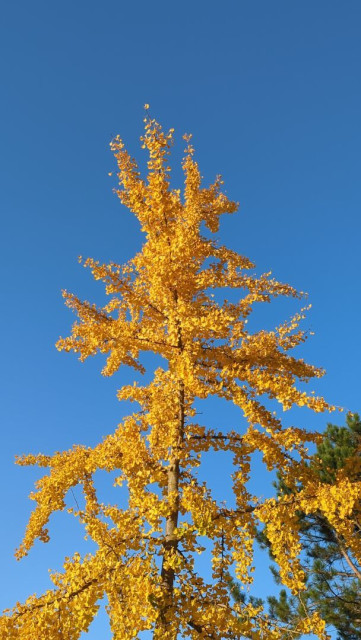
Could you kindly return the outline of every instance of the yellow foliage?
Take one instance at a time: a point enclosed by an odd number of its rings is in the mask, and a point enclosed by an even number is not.
[[[83,559],[77,554],[65,561],[63,574],[53,575],[54,589],[19,604],[0,619],[0,636],[12,640],[78,639],[96,614],[99,600],[105,595],[114,639],[136,638],[141,631],[152,629],[156,639],[246,637],[254,640],[288,638],[289,629],[275,624],[260,607],[232,603],[226,579],[231,566],[245,585],[252,581],[253,543],[256,526],[263,521],[284,583],[297,593],[304,588],[304,576],[299,558],[296,510],[321,511],[359,554],[346,518],[360,497],[360,488],[341,477],[338,488],[320,485],[314,478],[306,478],[307,441],[317,440],[317,436],[295,428],[282,429],[281,420],[262,403],[264,397],[278,402],[284,410],[303,405],[316,412],[333,409],[322,399],[298,389],[297,384],[321,376],[323,371],[288,353],[307,338],[300,325],[305,309],[273,331],[248,332],[247,319],[254,305],[281,296],[301,298],[292,286],[277,282],[270,274],[254,275],[252,261],[221,245],[214,238],[221,213],[234,213],[238,206],[223,193],[220,176],[211,186],[204,186],[188,135],[183,167],[185,184],[183,193],[171,187],[168,160],[174,131],[165,132],[155,120],[147,116],[142,144],[149,154],[147,179],[142,178],[137,165],[118,136],[110,143],[117,162],[119,200],[137,216],[146,239],[140,252],[126,264],[102,264],[92,259],[80,260],[104,286],[110,301],[101,308],[64,291],[65,302],[78,316],[69,337],[59,339],[57,349],[78,353],[81,361],[99,352],[108,356],[102,375],[112,376],[123,364],[143,373],[141,354],[146,351],[161,356],[164,364],[154,372],[154,378],[147,386],[131,385],[122,388],[117,396],[137,403],[141,407],[95,448],[78,447],[52,456],[24,456],[18,462],[50,468],[31,497],[37,502],[17,557],[25,556],[36,539],[48,541],[47,524],[52,511],[65,509],[66,493],[76,485],[83,487],[85,507],[71,513],[81,521],[99,550]],[[208,449],[231,451],[234,457],[233,482],[235,509],[216,502],[208,488],[197,481],[197,468]],[[291,483],[303,479],[303,492],[268,500],[251,495],[247,488],[253,452],[261,451],[267,468],[281,470]],[[195,422],[194,400],[211,396],[231,401],[242,411],[247,426],[227,431],[209,429]],[[99,503],[92,479],[98,469],[118,472],[117,484],[125,483],[130,493],[127,508]],[[205,537],[213,541],[212,580],[207,582],[195,572],[194,555],[203,552]],[[316,615],[303,621],[302,632],[325,637],[323,624]],[[220,301],[212,292],[226,287],[239,291],[239,302]]]

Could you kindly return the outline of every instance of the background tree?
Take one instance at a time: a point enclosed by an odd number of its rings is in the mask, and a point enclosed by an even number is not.
[[[278,597],[272,596],[268,598],[271,616],[296,627],[298,620],[304,616],[305,608],[310,613],[316,609],[327,623],[337,629],[339,640],[361,640],[361,564],[340,532],[335,531],[328,520],[320,513],[307,514],[300,512],[299,517],[302,542],[306,555],[305,567],[307,578],[307,589],[297,598],[288,595],[283,588]],[[358,414],[347,414],[345,427],[328,424],[324,436],[309,464],[326,485],[337,486],[337,480],[340,475],[347,477],[354,483],[361,480],[361,422]],[[357,504],[348,518],[353,522],[355,540],[360,538],[361,512]],[[286,484],[279,477],[276,487],[279,494],[289,493]],[[236,585],[232,585],[233,593],[236,600],[240,597]],[[267,544],[267,538],[261,534],[260,538],[263,545]],[[275,580],[279,583],[279,573],[274,569]]]
[[[253,543],[257,526],[263,522],[283,581],[296,595],[304,589],[305,576],[299,561],[299,511],[322,513],[350,545],[353,534],[347,518],[360,494],[360,485],[340,477],[337,495],[307,463],[306,441],[317,441],[319,436],[294,427],[286,428],[262,399],[277,401],[286,410],[295,405],[322,412],[329,408],[325,401],[298,388],[296,384],[322,375],[323,371],[288,353],[307,338],[299,326],[303,312],[271,331],[249,332],[246,322],[254,304],[279,296],[300,297],[291,286],[277,282],[267,274],[257,277],[249,259],[217,243],[212,234],[218,231],[220,213],[234,213],[238,206],[224,195],[220,177],[209,187],[203,187],[189,136],[183,167],[185,178],[184,194],[171,187],[167,159],[174,131],[164,132],[156,121],[146,117],[142,143],[149,153],[147,180],[143,178],[118,136],[111,144],[118,164],[119,198],[137,216],[146,240],[140,252],[124,266],[113,263],[105,265],[88,258],[83,265],[90,268],[95,279],[103,281],[110,300],[102,309],[65,292],[66,304],[78,315],[70,337],[58,340],[58,350],[73,351],[83,360],[99,352],[108,357],[102,374],[112,376],[122,364],[144,373],[140,352],[151,352],[162,359],[149,385],[132,384],[121,389],[117,395],[141,406],[95,448],[81,446],[56,454],[23,456],[18,464],[35,464],[50,470],[38,483],[32,498],[37,502],[17,557],[25,556],[36,539],[48,541],[47,523],[52,512],[66,509],[66,494],[73,486],[81,486],[85,503],[70,513],[80,519],[97,549],[83,558],[77,553],[64,563],[64,572],[51,575],[54,587],[40,596],[33,596],[0,618],[1,637],[23,640],[31,638],[76,640],[88,628],[104,596],[114,639],[138,638],[142,631],[152,630],[154,638],[174,640],[177,636],[196,638],[293,638],[295,633],[312,631],[324,638],[324,625],[316,611],[300,620],[296,629],[272,620],[257,603],[234,603],[229,593],[228,576],[231,568],[244,586],[251,582]],[[233,505],[218,504],[196,473],[203,457],[211,449],[233,452]],[[197,423],[194,401],[212,396],[233,402],[243,413],[246,425],[227,431]],[[261,451],[267,468],[281,471],[290,492],[268,500],[252,495],[247,486],[254,451]],[[116,485],[126,485],[129,497],[126,507],[99,502],[93,475],[98,470],[117,471]],[[204,551],[206,539],[212,546],[212,577],[202,577],[195,570],[194,557]],[[224,288],[238,289],[241,295],[237,303],[221,299]],[[216,298],[211,292],[220,289]]]

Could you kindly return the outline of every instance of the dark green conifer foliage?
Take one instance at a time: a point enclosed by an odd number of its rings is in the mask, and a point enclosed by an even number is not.
[[[328,624],[336,628],[338,640],[361,640],[361,567],[343,541],[335,532],[327,521],[319,514],[307,515],[299,513],[303,541],[305,552],[305,561],[307,576],[307,589],[298,599],[288,594],[285,589],[281,590],[278,597],[272,596],[268,598],[270,614],[280,621],[296,626],[297,621],[308,613],[317,610]],[[361,421],[359,415],[349,413],[347,417],[345,426],[327,425],[323,442],[318,446],[317,451],[311,459],[310,464],[324,483],[331,484],[335,481],[338,470],[343,470],[351,480],[361,480]],[[361,512],[352,513],[354,524],[355,536],[361,536]],[[275,485],[279,494],[290,493],[282,478],[278,476],[278,480]],[[232,596],[236,599],[243,597],[232,580],[231,585]],[[268,541],[262,532],[257,536],[261,546],[268,547]],[[276,583],[280,583],[277,571],[271,567]]]

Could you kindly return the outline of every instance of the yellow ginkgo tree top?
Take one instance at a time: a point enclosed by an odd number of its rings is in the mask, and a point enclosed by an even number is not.
[[[125,265],[100,263],[90,259],[85,260],[95,279],[103,281],[110,301],[102,309],[65,291],[66,304],[78,315],[70,336],[57,342],[58,349],[78,353],[82,361],[99,352],[108,356],[102,374],[112,376],[123,364],[143,373],[141,353],[148,351],[163,358],[149,385],[132,384],[121,388],[117,397],[139,404],[139,409],[122,421],[115,431],[94,448],[79,446],[52,456],[30,455],[19,458],[19,464],[36,464],[51,471],[40,480],[32,497],[36,503],[17,557],[25,556],[36,539],[48,540],[47,522],[52,512],[66,509],[66,493],[77,484],[83,489],[85,507],[69,511],[83,523],[87,534],[96,544],[96,551],[82,558],[78,553],[65,561],[63,573],[52,574],[53,588],[4,613],[0,621],[0,637],[12,640],[76,640],[87,630],[105,596],[114,640],[137,638],[148,629],[156,639],[195,638],[245,638],[275,640],[313,632],[324,639],[324,625],[316,613],[303,619],[295,630],[274,622],[260,606],[232,602],[229,587],[230,571],[245,585],[251,582],[255,531],[260,522],[265,525],[283,583],[295,593],[303,591],[305,578],[299,558],[298,510],[321,511],[353,543],[355,555],[360,553],[347,522],[347,513],[359,498],[359,485],[340,480],[340,492],[323,486],[304,463],[307,455],[306,441],[315,441],[318,436],[293,427],[285,429],[269,407],[268,399],[277,401],[284,409],[303,405],[318,413],[330,409],[324,399],[304,392],[298,384],[322,375],[323,371],[290,354],[307,337],[299,326],[304,310],[274,330],[249,333],[247,319],[255,303],[268,302],[278,296],[301,297],[291,286],[277,282],[268,273],[256,278],[252,261],[218,243],[215,238],[221,213],[234,213],[238,206],[223,193],[220,176],[210,187],[203,187],[190,136],[185,136],[187,146],[183,163],[184,191],[171,188],[168,159],[174,131],[165,132],[155,120],[147,116],[142,144],[149,152],[148,171],[145,180],[118,136],[110,143],[117,162],[120,201],[138,217],[145,239],[141,251]],[[203,454],[211,449],[232,452],[233,509],[217,503],[206,484],[199,481],[197,473]],[[275,499],[264,499],[250,494],[248,487],[253,452],[261,451],[267,468],[280,471],[290,487],[304,487]],[[214,396],[233,402],[246,419],[227,432],[219,423],[210,427],[198,423],[194,401]],[[117,472],[116,485],[126,485],[130,496],[126,508],[98,501],[93,476],[98,469]],[[195,556],[212,547],[212,579],[206,580],[195,569]],[[218,289],[238,290],[238,302],[219,301]]]

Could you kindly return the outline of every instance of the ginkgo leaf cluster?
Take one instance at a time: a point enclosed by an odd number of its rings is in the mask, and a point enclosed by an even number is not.
[[[286,410],[298,405],[319,413],[331,408],[323,398],[305,392],[303,383],[323,375],[322,370],[291,354],[293,349],[304,342],[307,333],[300,327],[306,308],[273,330],[249,331],[247,321],[255,304],[271,302],[276,297],[302,298],[292,286],[277,281],[268,273],[256,276],[252,261],[217,242],[220,214],[236,212],[238,205],[226,196],[220,176],[209,186],[204,186],[189,135],[185,137],[187,145],[183,162],[184,190],[171,187],[169,157],[174,131],[165,132],[157,122],[147,115],[141,143],[149,155],[147,174],[144,178],[119,136],[110,143],[116,159],[119,187],[115,190],[122,204],[137,216],[144,236],[144,246],[127,264],[103,264],[91,258],[81,262],[104,285],[109,301],[102,308],[64,291],[65,302],[77,317],[70,335],[57,341],[58,350],[76,353],[82,361],[100,352],[107,358],[102,375],[113,376],[123,364],[144,373],[142,354],[147,351],[162,358],[149,385],[132,383],[119,389],[118,399],[132,401],[139,407],[96,447],[77,446],[52,456],[30,455],[19,458],[19,465],[38,465],[48,470],[31,496],[36,503],[17,557],[27,554],[36,539],[49,540],[48,519],[55,510],[65,510],[67,492],[77,485],[83,490],[85,507],[70,512],[83,523],[87,535],[96,543],[97,551],[82,558],[77,552],[65,562],[63,572],[52,576],[54,587],[41,596],[33,596],[2,616],[0,623],[1,637],[19,640],[34,638],[76,640],[89,626],[105,596],[114,640],[136,639],[143,630],[152,630],[155,639],[173,640],[177,637],[275,639],[292,638],[292,630],[272,620],[261,607],[231,601],[227,579],[231,570],[245,586],[252,582],[254,538],[260,522],[265,526],[283,582],[296,594],[304,588],[304,573],[301,565],[297,511],[321,511],[353,546],[354,554],[360,553],[347,519],[360,495],[360,486],[340,477],[338,487],[325,487],[307,465],[307,442],[318,442],[319,436],[294,427],[283,428],[281,420],[269,408],[269,399]],[[234,465],[230,472],[234,495],[234,507],[218,503],[207,486],[199,480],[197,470],[208,450],[232,452]],[[266,468],[280,470],[290,485],[302,482],[301,492],[266,500],[249,492],[252,455],[261,451]],[[240,422],[227,432],[220,423],[211,426],[198,423],[195,404],[196,400],[218,397],[239,407]],[[116,485],[126,485],[130,496],[126,508],[99,501],[93,477],[98,470],[116,471]],[[212,544],[212,580],[206,580],[196,572],[195,558],[205,550],[205,538]],[[299,622],[301,631],[326,638],[323,621],[315,613]],[[221,299],[217,291],[234,290],[236,303]]]

